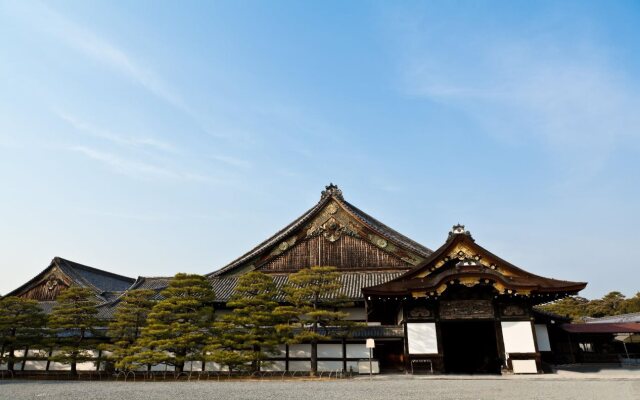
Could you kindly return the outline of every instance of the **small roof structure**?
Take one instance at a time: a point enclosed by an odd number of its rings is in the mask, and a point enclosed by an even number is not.
[[[506,261],[478,245],[464,226],[458,224],[453,227],[445,244],[436,250],[424,261],[397,278],[377,286],[363,288],[363,292],[366,296],[387,297],[437,297],[451,284],[460,284],[470,287],[478,285],[492,286],[499,294],[520,295],[529,296],[535,304],[547,302],[567,295],[576,294],[587,285],[583,282],[575,282],[552,279],[530,273]]]
[[[601,317],[597,318],[586,318],[585,323],[593,324],[602,323],[640,323],[640,312],[635,312],[637,313],[632,313]]]
[[[562,329],[571,333],[582,333],[586,334],[593,333],[606,333],[611,334],[634,333],[640,333],[640,323],[601,323],[593,324],[584,323],[580,324],[563,324]]]
[[[106,302],[114,298],[127,289],[134,283],[135,279],[113,273],[81,264],[59,257],[54,257],[47,268],[18,288],[7,294],[7,296],[16,296],[34,299],[41,302],[54,301],[61,290],[72,285],[88,288],[94,292],[98,300]]]

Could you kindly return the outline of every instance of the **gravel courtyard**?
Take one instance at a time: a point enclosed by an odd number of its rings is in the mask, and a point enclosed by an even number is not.
[[[333,381],[297,381],[173,382],[149,382],[145,383],[121,382],[69,382],[31,381],[0,381],[0,399],[28,399],[95,400],[146,399],[152,400],[247,399],[273,400],[296,399],[312,400],[391,399],[542,399],[546,400],[561,399],[635,399],[640,399],[640,381],[625,379],[570,380],[527,379],[418,379],[389,377],[384,379],[360,379]]]

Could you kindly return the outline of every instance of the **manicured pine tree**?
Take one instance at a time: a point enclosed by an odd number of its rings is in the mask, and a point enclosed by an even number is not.
[[[276,328],[282,321],[273,311],[279,306],[276,298],[278,293],[275,283],[271,277],[259,271],[253,271],[239,277],[232,296],[227,306],[232,308],[231,312],[220,316],[214,324],[214,334],[211,345],[207,349],[208,359],[227,366],[230,371],[248,367],[255,371],[260,369],[261,363],[275,351],[277,345],[281,343],[280,336]]]
[[[154,304],[152,298],[155,294],[155,290],[145,289],[137,289],[126,292],[121,298],[113,317],[108,326],[108,335],[111,339],[111,343],[104,346],[104,349],[111,352],[110,359],[114,361],[116,368],[122,370],[130,370],[133,366],[132,359],[135,343],[141,335],[142,330],[146,325],[148,315]]]
[[[44,326],[46,322],[46,316],[35,300],[28,299],[17,297],[5,297],[0,300],[0,363],[6,363],[8,370],[13,371],[15,362],[15,351],[18,349],[23,349],[37,345],[42,343],[43,333]]]
[[[311,376],[317,375],[317,358],[318,342],[329,339],[327,328],[333,328],[336,333],[341,330],[346,333],[355,324],[345,320],[349,313],[335,310],[346,303],[344,297],[338,295],[341,287],[340,275],[335,267],[323,266],[315,266],[310,268],[306,268],[290,275],[288,285],[284,288],[288,305],[279,307],[275,312],[283,316],[288,315],[290,319],[289,327],[295,329],[289,331],[292,335],[292,342],[299,343],[311,343]]]
[[[212,303],[215,297],[212,289],[206,278],[199,275],[180,273],[170,280],[168,287],[160,293],[165,298],[157,302],[153,307],[147,318],[147,325],[143,328],[142,333],[132,351],[134,355],[127,359],[127,363],[135,363],[143,365],[150,365],[164,363],[175,366],[176,372],[182,372],[186,361],[204,359],[203,350],[211,335],[211,330],[214,314]]]
[[[98,336],[97,328],[103,322],[97,318],[97,306],[98,302],[94,294],[90,289],[76,286],[72,286],[61,292],[56,299],[57,303],[54,307],[49,317],[48,323],[55,336],[54,341],[58,352],[52,356],[50,360],[70,365],[72,374],[77,374],[77,363],[87,361],[93,357],[86,352],[90,347],[97,346]]]

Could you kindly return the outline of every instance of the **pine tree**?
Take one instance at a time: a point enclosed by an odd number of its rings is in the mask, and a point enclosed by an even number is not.
[[[6,363],[8,370],[13,371],[15,362],[15,350],[33,346],[41,343],[42,335],[46,320],[46,316],[35,300],[27,299],[16,297],[5,297],[0,300],[0,363]]]
[[[273,311],[279,306],[276,297],[278,292],[275,284],[270,276],[258,271],[253,271],[239,277],[233,295],[227,305],[233,310],[229,313],[222,315],[214,324],[214,331],[213,342],[208,348],[208,359],[227,366],[231,371],[246,367],[250,364],[252,370],[259,370],[262,362],[272,354],[281,341],[276,326],[281,322]]]
[[[290,326],[296,328],[292,331],[294,343],[311,343],[311,376],[317,375],[317,356],[318,342],[332,338],[327,330],[332,327],[336,334],[341,331],[345,333],[356,324],[345,320],[349,313],[337,311],[337,308],[346,304],[345,299],[338,294],[341,286],[340,276],[335,267],[321,266],[316,266],[303,269],[289,276],[289,284],[284,288],[288,305],[279,307],[275,313],[279,315],[288,315],[291,319]]]
[[[108,332],[112,342],[103,347],[111,352],[110,358],[114,361],[116,369],[128,370],[132,368],[131,358],[135,355],[133,352],[135,343],[141,335],[142,330],[146,325],[147,317],[155,302],[151,298],[155,294],[155,290],[144,289],[130,290],[122,296],[114,315],[114,319],[109,323]]]
[[[214,313],[212,303],[215,297],[212,288],[204,276],[179,273],[169,283],[168,287],[160,293],[165,298],[156,303],[149,314],[147,320],[147,325],[143,328],[142,333],[132,351],[134,355],[127,358],[127,363],[133,363],[145,365],[164,363],[175,366],[176,372],[183,372],[185,361],[196,360],[203,360],[203,349],[210,337]]]
[[[101,322],[97,317],[97,301],[91,289],[73,286],[63,291],[56,299],[57,303],[49,317],[49,327],[55,331],[58,354],[52,356],[51,360],[71,365],[71,374],[77,374],[76,366],[78,362],[87,361],[93,357],[87,352],[88,348],[96,345],[98,333],[95,328],[99,326]]]

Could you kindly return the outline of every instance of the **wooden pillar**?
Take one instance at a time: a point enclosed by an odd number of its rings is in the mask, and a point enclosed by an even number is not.
[[[289,344],[286,344],[285,347],[285,371],[288,372],[289,372]]]
[[[343,337],[341,341],[342,347],[342,352],[343,366],[343,370],[346,374],[347,370],[347,352],[346,339],[344,338]]]
[[[508,361],[506,358],[506,354],[503,335],[500,315],[496,314],[495,322],[496,340],[498,354],[501,360],[502,360],[501,371],[504,369],[509,369]]]

